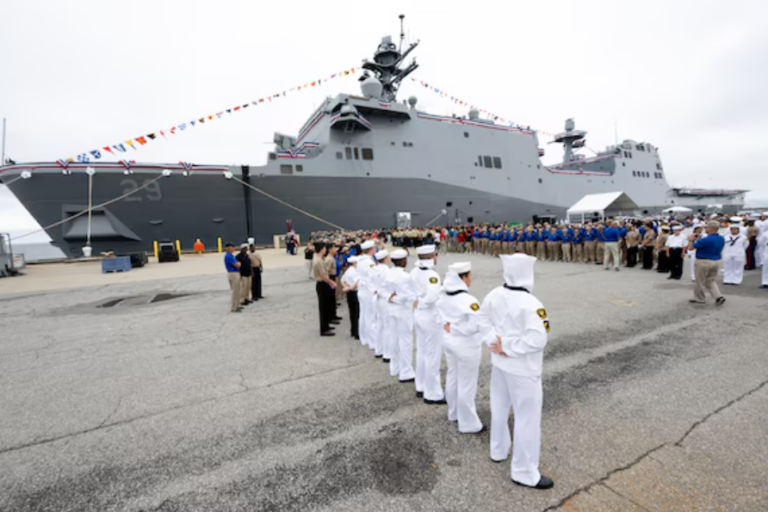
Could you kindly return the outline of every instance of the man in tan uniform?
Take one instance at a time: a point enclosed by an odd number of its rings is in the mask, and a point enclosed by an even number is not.
[[[656,235],[650,223],[646,223],[644,227],[645,231],[640,245],[643,247],[643,269],[648,270],[653,269],[654,255],[654,250]]]
[[[637,262],[639,247],[641,240],[640,234],[633,224],[628,224],[628,231],[626,235],[627,257],[627,268],[632,268],[636,266]]]
[[[263,264],[261,256],[256,250],[255,245],[250,245],[250,254],[249,254],[251,265],[252,274],[251,277],[251,291],[252,301],[256,301],[263,298],[262,291],[262,280]]]
[[[333,288],[338,288],[338,283],[337,266],[335,257],[339,248],[334,244],[328,244],[327,254],[324,259],[324,266],[330,280],[333,281],[336,286]],[[332,297],[331,321],[336,320],[340,317],[337,316],[337,306],[335,289]]]
[[[316,282],[316,291],[318,299],[318,304],[320,323],[320,332],[321,336],[335,336],[331,326],[335,301],[334,295],[335,282],[331,280],[326,269],[324,258],[326,254],[327,248],[326,244],[318,241],[315,245],[315,252],[312,264],[312,269],[313,277]]]

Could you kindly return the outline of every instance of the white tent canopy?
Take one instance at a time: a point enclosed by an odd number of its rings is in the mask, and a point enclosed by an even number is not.
[[[664,210],[663,211],[662,213],[688,213],[692,212],[692,209],[682,206],[675,206]]]
[[[567,211],[568,222],[570,223],[572,218],[581,219],[582,223],[587,218],[591,218],[597,216],[605,219],[606,213],[619,214],[623,213],[628,214],[639,209],[638,205],[628,196],[623,192],[608,192],[610,193],[590,194],[586,195],[569,209]]]

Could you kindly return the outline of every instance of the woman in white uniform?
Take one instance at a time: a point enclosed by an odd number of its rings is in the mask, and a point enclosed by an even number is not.
[[[445,396],[448,404],[448,420],[458,421],[458,431],[466,434],[484,432],[487,428],[480,420],[476,412],[475,399],[482,353],[480,334],[480,306],[478,300],[467,292],[471,282],[471,262],[463,262],[450,265],[444,281],[443,294],[438,300],[436,306],[444,326],[443,344],[447,365]]]
[[[725,235],[725,243],[722,256],[723,258],[723,269],[724,273],[723,282],[724,285],[740,285],[743,279],[744,269],[746,261],[746,250],[749,245],[749,241],[745,233],[742,233],[741,228],[738,224],[732,224],[729,229],[729,233]]]

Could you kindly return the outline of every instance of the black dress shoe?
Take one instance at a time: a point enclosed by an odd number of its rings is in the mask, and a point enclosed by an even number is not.
[[[523,484],[514,480],[511,481],[517,485],[518,485],[530,488],[543,490],[550,489],[554,486],[554,482],[548,477],[542,475],[538,483],[534,486]]]
[[[506,459],[498,460],[496,460],[492,458],[490,458],[491,462],[495,463],[497,464],[502,463],[506,461]]]
[[[444,399],[438,400],[434,400],[424,399],[424,403],[430,405],[442,405],[447,403],[448,402]]]
[[[399,380],[400,383],[407,383],[414,382],[415,380],[415,378],[409,378],[411,379]]]
[[[384,356],[382,355],[375,355],[375,358],[381,358]]]
[[[329,323],[333,325],[338,325],[341,323],[337,320],[330,320]]]
[[[391,362],[390,361],[390,359],[384,358],[382,358],[382,362],[387,363]]]
[[[340,321],[344,318],[336,316],[338,317],[334,317],[330,320],[335,321]]]
[[[423,392],[417,391],[416,392],[416,397],[419,398],[423,398]]]
[[[335,336],[335,334],[334,332],[329,330],[321,333],[321,336]]]
[[[726,301],[725,297],[721,297],[723,296],[720,297],[715,300],[716,306],[721,306]]]

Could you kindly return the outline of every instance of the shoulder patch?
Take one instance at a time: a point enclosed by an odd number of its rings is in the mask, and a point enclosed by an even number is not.
[[[473,303],[470,305],[470,309],[473,311],[477,311],[481,308],[480,307],[478,303]]]
[[[545,309],[543,308],[541,308],[536,311],[539,317],[543,320],[547,318],[547,313]]]
[[[547,333],[550,332],[550,322],[548,320],[544,320],[543,322]]]
[[[438,278],[436,277],[431,277],[429,280],[430,283],[433,284],[437,284],[438,282]]]
[[[375,265],[372,263],[370,264],[370,268],[374,268]]]

